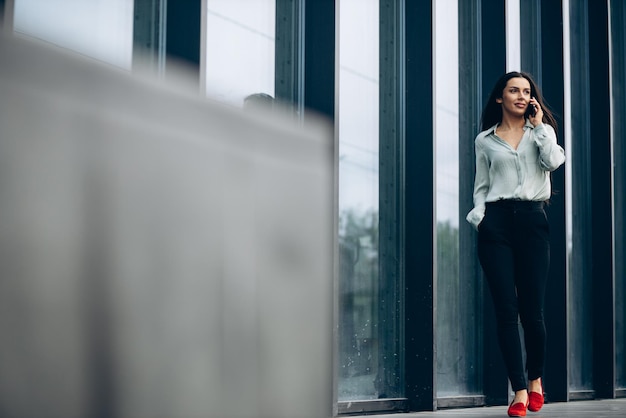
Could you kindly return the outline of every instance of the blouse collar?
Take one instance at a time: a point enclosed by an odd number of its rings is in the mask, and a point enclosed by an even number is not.
[[[534,125],[530,122],[528,118],[526,118],[525,121],[523,128],[525,130],[528,128],[534,128]],[[496,132],[496,130],[500,123],[498,122],[490,128],[489,129],[487,132],[489,134],[495,134]]]

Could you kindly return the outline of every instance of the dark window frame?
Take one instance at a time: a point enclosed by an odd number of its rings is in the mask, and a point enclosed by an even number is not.
[[[612,159],[614,166],[613,181],[614,213],[614,265],[616,313],[616,397],[626,397],[626,367],[623,353],[626,348],[626,305],[624,301],[626,294],[626,281],[617,279],[626,277],[626,236],[625,232],[626,210],[626,145],[623,141],[626,137],[626,120],[621,117],[614,117],[612,121],[612,136],[613,152]],[[611,70],[612,90],[612,116],[626,114],[626,57],[624,52],[626,48],[626,5],[619,1],[610,1],[611,58],[612,66]]]

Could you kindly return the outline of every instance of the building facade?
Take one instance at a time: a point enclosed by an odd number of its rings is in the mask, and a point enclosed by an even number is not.
[[[184,67],[193,77],[201,94],[240,108],[248,96],[263,93],[290,110],[295,118],[306,118],[310,112],[325,115],[335,123],[337,176],[336,233],[336,311],[334,409],[336,414],[382,411],[411,411],[508,403],[510,391],[495,337],[493,310],[476,256],[476,235],[464,217],[473,205],[474,139],[479,130],[480,113],[495,80],[506,71],[521,70],[533,74],[559,123],[558,143],[566,150],[567,162],[553,174],[554,195],[547,210],[551,225],[552,257],[546,304],[548,346],[545,388],[549,402],[626,397],[626,252],[624,230],[626,175],[626,6],[621,0],[196,0],[182,2],[162,0],[91,0],[76,8],[73,1],[1,0],[4,29],[70,48],[128,71],[148,71],[167,79],[169,67]]]

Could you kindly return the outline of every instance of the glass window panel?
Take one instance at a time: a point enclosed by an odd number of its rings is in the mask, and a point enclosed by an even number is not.
[[[378,258],[378,214],[379,204],[378,181],[379,161],[378,157],[379,71],[379,61],[378,0],[342,0],[339,4],[339,116],[338,120],[339,138],[339,232],[340,254],[339,375],[338,400],[373,399],[387,395],[379,383],[379,368],[383,359],[379,337],[378,309],[379,293]]]
[[[206,31],[206,92],[208,96],[238,106],[242,106],[246,97],[253,94],[266,94],[274,97],[275,59],[275,0],[207,0]]]
[[[14,7],[14,31],[46,41],[78,52],[84,55],[127,69],[131,69],[133,36],[133,0],[15,0]]]
[[[593,345],[592,296],[593,295],[591,267],[591,221],[589,216],[592,212],[590,166],[589,118],[587,109],[589,101],[589,84],[587,71],[588,63],[588,39],[586,31],[586,6],[580,2],[568,2],[569,6],[564,10],[570,10],[565,15],[564,28],[565,50],[565,85],[572,88],[566,92],[565,109],[565,148],[568,152],[568,164],[565,164],[566,176],[566,206],[569,217],[566,226],[566,243],[568,268],[568,349],[569,371],[568,380],[570,392],[589,391],[593,390]]]
[[[568,194],[572,210],[571,214],[572,218],[571,229],[568,234],[568,239],[569,279],[568,302],[569,330],[569,389],[574,392],[593,389],[593,339],[588,337],[593,336],[592,305],[593,288],[590,280],[585,280],[585,277],[591,277],[590,265],[583,260],[590,260],[590,257],[584,257],[592,252],[589,244],[590,240],[589,221],[581,214],[586,213],[585,208],[590,209],[590,202],[582,196],[589,196],[588,187],[584,188],[584,182],[580,181],[579,186],[570,185]],[[582,152],[574,146],[570,150],[575,164],[576,151]],[[575,166],[571,170],[578,170]]]
[[[436,336],[437,350],[437,397],[478,394],[481,389],[479,385],[479,353],[477,316],[480,287],[476,284],[476,280],[461,280],[461,277],[473,277],[473,271],[466,275],[460,271],[459,235],[460,221],[466,214],[459,214],[459,120],[458,25],[457,0],[438,0],[435,4],[435,139],[436,161],[436,190],[437,318]],[[463,228],[469,228],[464,222]],[[462,193],[472,193],[468,190]]]

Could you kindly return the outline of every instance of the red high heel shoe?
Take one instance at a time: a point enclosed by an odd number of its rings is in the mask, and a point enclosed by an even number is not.
[[[528,403],[530,401],[527,401],[526,404],[519,402],[510,405],[507,412],[508,412],[509,417],[525,417],[527,413]]]
[[[528,409],[533,412],[537,412],[541,409],[544,404],[544,396],[543,385],[541,381],[541,393],[535,392],[529,392],[529,402]]]

